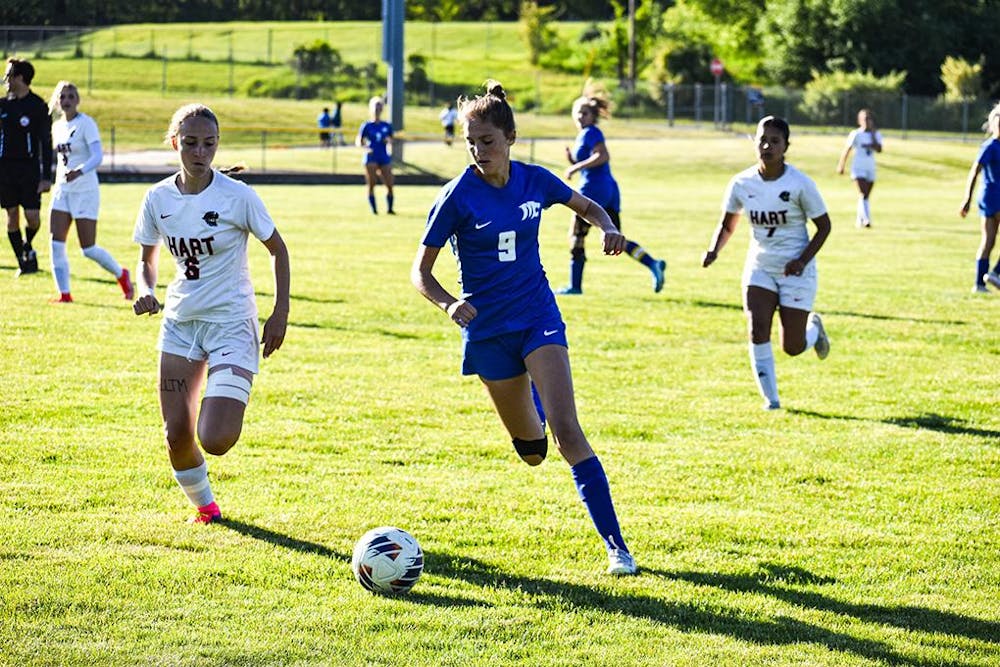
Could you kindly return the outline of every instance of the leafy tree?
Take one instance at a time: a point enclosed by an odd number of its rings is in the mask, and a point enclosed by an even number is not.
[[[950,102],[966,101],[975,99],[983,94],[982,81],[982,76],[984,57],[977,63],[972,63],[964,59],[947,56],[941,66],[941,81],[945,87],[944,100]]]
[[[537,65],[544,54],[556,46],[557,42],[557,34],[551,24],[554,19],[554,8],[541,6],[534,0],[524,0],[521,5],[520,16],[520,27],[522,36],[527,43],[530,61],[533,65]]]

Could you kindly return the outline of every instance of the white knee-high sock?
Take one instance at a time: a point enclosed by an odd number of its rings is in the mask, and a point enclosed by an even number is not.
[[[870,203],[868,198],[864,198],[862,201],[862,205],[865,219],[871,221],[870,208]]]
[[[812,317],[808,319],[805,333],[806,349],[812,349],[818,339],[819,331]]]
[[[751,342],[749,346],[750,350],[751,363],[760,394],[768,401],[775,404],[779,402],[772,346],[770,342],[755,344]]]
[[[51,240],[51,257],[53,273],[58,291],[62,294],[66,294],[70,293],[70,269],[66,247],[66,243],[62,241]]]
[[[867,219],[866,213],[865,200],[859,197],[856,208],[857,209],[856,214],[858,220],[863,220]]]
[[[82,253],[88,258],[97,263],[117,278],[121,276],[122,270],[120,265],[106,250],[99,246],[94,245],[87,248],[82,249]]]
[[[199,508],[214,502],[214,496],[210,487],[207,471],[207,462],[203,462],[200,466],[185,470],[174,470],[174,477],[192,504]]]

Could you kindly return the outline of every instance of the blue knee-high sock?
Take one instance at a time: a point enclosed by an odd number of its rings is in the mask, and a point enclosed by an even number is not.
[[[541,421],[543,429],[544,431],[546,424],[546,416],[541,401],[540,396],[535,385],[532,380],[530,384],[533,401],[537,412]]]
[[[987,257],[986,259],[977,259],[976,280],[975,285],[983,285],[985,284],[983,276],[988,270],[989,261]]]
[[[387,204],[387,209],[389,212],[393,212],[394,198],[394,194],[387,194],[386,198]]]
[[[582,284],[584,268],[586,261],[585,253],[583,249],[573,249],[571,252],[570,275],[570,285],[574,290],[582,291]]]
[[[626,240],[626,251],[632,258],[641,263],[648,268],[652,269],[655,259],[650,255],[640,246],[632,240]]]
[[[998,259],[998,261],[994,266],[992,270],[993,273],[1000,275],[1000,259]]]
[[[368,201],[370,205],[371,209],[373,213],[377,213],[376,200],[374,194],[368,196]]]
[[[572,475],[579,494],[587,509],[598,532],[609,550],[614,548],[628,551],[623,539],[611,497],[608,481],[604,469],[596,455],[571,467]]]

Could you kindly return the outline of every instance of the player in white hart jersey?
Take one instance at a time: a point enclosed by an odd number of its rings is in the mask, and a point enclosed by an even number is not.
[[[166,139],[179,154],[181,171],[149,188],[136,220],[134,240],[142,246],[138,276],[141,295],[134,304],[135,314],[164,312],[160,333],[159,395],[168,451],[175,478],[197,511],[193,523],[209,523],[222,517],[212,492],[202,451],[223,456],[239,439],[253,379],[258,370],[258,348],[261,342],[265,359],[282,345],[287,327],[290,275],[288,249],[256,191],[211,167],[219,141],[219,124],[213,112],[203,105],[187,105],[175,111]],[[274,308],[263,327],[262,341],[258,335],[257,310],[249,274],[247,247],[250,233],[260,240],[271,254],[275,286]],[[174,259],[177,274],[168,288],[164,305],[154,295],[161,244]],[[198,401],[203,384],[205,389],[199,412]]]
[[[780,407],[770,335],[775,311],[780,315],[782,348],[793,357],[813,346],[820,360],[828,356],[830,344],[820,316],[812,311],[817,287],[817,272],[814,258],[830,233],[831,225],[824,202],[812,180],[785,161],[790,128],[784,119],[768,116],[759,121],[756,134],[758,164],[739,173],[730,180],[724,199],[721,220],[703,260],[704,268],[711,265],[734,232],[741,213],[745,213],[751,225],[751,241],[743,274],[744,306],[749,322],[751,364],[766,410]],[[812,220],[817,229],[811,239],[808,234],[807,220]]]
[[[858,227],[867,228],[871,227],[871,217],[869,199],[875,180],[875,154],[882,151],[882,135],[876,128],[874,114],[868,109],[861,109],[858,113],[858,127],[849,133],[846,144],[840,157],[837,170],[839,174],[843,174],[847,158],[853,149],[854,153],[850,173],[857,186],[859,193],[856,222]]]
[[[114,275],[127,301],[134,299],[134,289],[128,270],[124,268],[103,248],[96,244],[96,230],[99,205],[99,183],[96,170],[102,161],[103,154],[98,126],[92,118],[78,109],[80,99],[77,87],[69,81],[59,81],[53,91],[49,108],[55,120],[52,126],[52,135],[57,164],[55,185],[52,190],[50,214],[51,249],[53,274],[59,294],[52,303],[71,303],[69,262],[66,245],[70,225],[75,219],[80,247],[83,255]]]

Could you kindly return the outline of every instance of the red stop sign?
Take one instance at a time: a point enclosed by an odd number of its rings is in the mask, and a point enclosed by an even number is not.
[[[710,69],[711,73],[715,76],[721,76],[724,71],[724,66],[722,61],[718,58],[713,58],[710,65]]]

